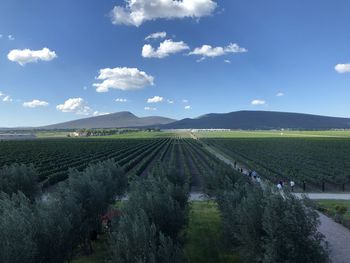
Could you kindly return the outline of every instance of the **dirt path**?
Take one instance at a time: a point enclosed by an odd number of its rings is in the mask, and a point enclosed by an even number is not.
[[[339,224],[334,222],[331,218],[328,217],[323,214],[319,213],[321,223],[319,227],[319,231],[325,236],[328,243],[329,244],[331,261],[335,263],[350,263],[350,233],[349,229],[348,229],[343,226]]]
[[[306,193],[305,195],[311,199],[316,200],[320,199],[319,200],[323,199],[328,200],[350,200],[350,193],[312,193]],[[296,196],[300,197],[304,194],[302,193],[295,193]],[[350,263],[350,260],[349,261]]]

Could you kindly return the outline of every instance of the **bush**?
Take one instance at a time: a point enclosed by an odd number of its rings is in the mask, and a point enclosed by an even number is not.
[[[38,174],[36,170],[33,165],[17,164],[13,164],[9,166],[4,166],[0,171],[0,192],[2,191],[10,195],[19,191],[25,194],[29,199],[33,200],[38,192]]]
[[[112,231],[110,237],[110,249],[113,262],[168,262],[176,263],[184,262],[184,258],[183,251],[180,244],[181,238],[181,232],[187,222],[188,210],[188,203],[187,205],[189,187],[187,181],[188,180],[178,179],[173,172],[168,171],[163,167],[157,167],[148,178],[139,178],[132,182],[130,189],[128,201],[124,203],[122,217],[114,220],[112,224]]]
[[[89,166],[85,171],[81,172],[74,170],[70,170],[70,178],[59,186],[57,191],[44,200],[39,199],[33,204],[22,192],[7,194],[0,191],[0,263],[15,263],[24,262],[28,263],[41,262],[63,263],[71,260],[75,249],[82,246],[87,253],[92,252],[90,238],[91,232],[100,228],[101,224],[101,215],[106,211],[109,204],[114,200],[116,195],[121,196],[125,193],[127,185],[127,178],[114,162],[109,161]],[[15,182],[20,181],[27,174],[34,174],[32,167],[16,166],[6,167],[1,171],[10,171],[17,176]],[[24,187],[21,189],[30,189]]]
[[[208,181],[205,185],[210,187],[209,192],[214,193],[222,215],[223,232],[228,246],[233,249],[238,247],[243,259],[247,262],[264,262],[268,263],[291,262],[328,262],[328,256],[327,251],[324,247],[325,243],[324,238],[317,230],[319,225],[318,216],[312,207],[307,206],[307,200],[301,201],[288,192],[284,192],[283,195],[275,191],[266,184],[263,188],[258,187],[241,176],[242,179],[237,179],[234,172],[226,172],[218,175],[216,178],[209,174],[204,178]]]
[[[5,263],[34,263],[36,254],[38,248],[35,241],[36,229],[35,219],[29,199],[22,193],[14,194],[11,196],[0,192],[0,262]]]

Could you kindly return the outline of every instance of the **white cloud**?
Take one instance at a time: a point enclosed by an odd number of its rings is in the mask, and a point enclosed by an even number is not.
[[[92,115],[94,116],[98,116],[107,115],[111,113],[104,112],[94,111]]]
[[[147,103],[158,103],[162,102],[164,98],[159,96],[155,96],[152,98],[147,99]]]
[[[158,109],[154,107],[145,106],[147,107],[144,107],[144,110],[150,111],[154,111]]]
[[[186,99],[183,99],[182,102],[184,103],[188,103],[190,101]]]
[[[50,61],[56,58],[57,58],[57,56],[55,52],[47,48],[43,48],[42,50],[32,50],[28,49],[20,50],[16,49],[9,52],[8,57],[9,60],[15,62],[19,63],[22,67],[23,66],[28,63],[32,63],[40,61],[38,60],[45,61]]]
[[[275,95],[278,97],[283,97],[285,94],[283,92],[279,92]]]
[[[225,47],[213,47],[209,45],[204,45],[195,49],[188,54],[191,55],[198,55],[204,57],[216,57],[225,55],[231,53],[243,53],[249,51],[246,49],[241,47],[237,44],[236,43],[232,43]]]
[[[8,35],[8,39],[11,41],[15,40],[16,39],[12,36],[14,35]]]
[[[147,44],[143,46],[142,51],[142,56],[146,58],[164,58],[172,54],[178,53],[189,49],[188,45],[182,41],[177,42],[173,42],[173,40],[169,39],[168,39],[161,43],[160,44],[156,51],[151,45]]]
[[[226,59],[223,61],[228,64],[232,63],[231,62],[230,60]]]
[[[44,107],[49,105],[49,103],[45,101],[41,101],[36,99],[33,100],[28,102],[24,102],[23,105],[24,107],[33,108],[40,107]]]
[[[153,33],[149,35],[144,39],[146,40],[154,39],[165,38],[167,35],[167,33],[163,31],[164,32],[159,32]]]
[[[154,85],[154,76],[148,75],[143,71],[138,70],[140,69],[134,68],[121,67],[117,67],[112,69],[110,68],[100,69],[100,75],[96,78],[102,81],[101,83],[97,83],[93,84],[97,92],[107,92],[111,89],[118,89],[126,91],[131,90],[141,89],[145,87],[145,86],[149,86]]]
[[[167,98],[167,102],[170,104],[173,104],[174,102],[174,100],[168,99]]]
[[[0,39],[4,37],[2,36],[4,35],[0,34]]]
[[[212,0],[181,0],[183,1],[175,0],[125,0],[126,3],[126,7],[119,6],[115,6],[111,13],[113,24],[121,24],[138,26],[147,21],[159,19],[170,19],[190,17],[193,18],[199,18],[205,16],[211,15],[218,5]]]
[[[255,105],[265,105],[266,103],[266,101],[264,100],[257,99],[250,102],[252,103],[250,104]]]
[[[184,107],[185,110],[189,110],[193,108],[192,107],[188,105]]]
[[[56,109],[62,112],[68,112],[75,113],[79,115],[87,115],[91,114],[92,110],[82,98],[71,98],[67,100],[62,104],[56,106]]]
[[[13,100],[10,95],[9,97],[8,95],[6,96],[3,94],[4,97],[2,101],[5,102],[12,102]]]
[[[350,73],[350,63],[346,64],[337,64],[335,67],[335,69],[337,72],[342,74],[343,73]]]
[[[123,98],[117,98],[115,101],[115,102],[124,103],[128,101],[127,99]]]
[[[205,61],[203,60],[206,60],[206,57],[202,57],[198,59],[195,61],[198,63]]]
[[[5,95],[1,90],[0,93],[0,97],[5,96]]]

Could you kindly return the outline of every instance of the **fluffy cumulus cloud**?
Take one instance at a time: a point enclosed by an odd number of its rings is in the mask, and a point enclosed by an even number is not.
[[[1,90],[0,92],[0,97],[6,96],[5,95]]]
[[[97,79],[102,81],[101,83],[97,83],[93,84],[97,92],[107,92],[111,89],[117,89],[126,91],[131,90],[141,89],[147,86],[154,85],[154,77],[136,68],[118,67],[114,68],[109,68],[101,69],[99,75]]]
[[[154,111],[158,109],[154,107],[145,106],[147,107],[144,107],[144,110],[149,111]]]
[[[68,112],[75,113],[79,115],[88,115],[92,113],[92,109],[90,108],[85,100],[81,98],[71,98],[67,100],[62,104],[60,104],[56,106],[56,109],[62,112]]]
[[[184,107],[185,110],[189,110],[193,108],[189,105],[188,105]]]
[[[152,98],[147,99],[147,103],[159,103],[163,101],[164,99],[164,98],[159,96],[155,96]]]
[[[18,50],[20,49],[11,50],[8,55],[8,59],[11,61],[16,62],[23,66],[28,63],[32,63],[40,61],[50,61],[56,58],[57,58],[57,56],[55,52],[47,48],[43,48],[42,50],[32,50],[28,49]]]
[[[146,21],[161,19],[170,19],[190,17],[195,18],[211,15],[218,5],[212,0],[138,0],[125,0],[125,7],[119,6],[115,6],[111,13],[113,24],[124,24],[128,25],[139,26]]]
[[[210,57],[216,57],[225,55],[231,53],[243,53],[249,51],[246,49],[241,47],[237,44],[236,43],[232,43],[225,47],[213,47],[210,45],[204,45],[195,49],[188,54],[191,55],[197,55],[203,57],[201,58]]]
[[[279,92],[275,95],[278,97],[283,97],[285,94],[283,92]]]
[[[114,101],[120,103],[124,103],[128,101],[127,99],[123,98],[118,98]]]
[[[23,105],[25,107],[30,108],[45,107],[49,105],[49,103],[45,101],[41,101],[36,99],[28,102],[24,102]]]
[[[166,37],[167,35],[167,33],[163,31],[164,32],[159,32],[153,33],[149,35],[145,38],[145,40],[158,39],[160,38],[161,39]]]
[[[168,99],[167,98],[167,102],[170,104],[174,104],[174,100]]]
[[[250,104],[255,105],[265,105],[266,103],[266,101],[264,100],[256,99],[250,102],[252,103]]]
[[[176,42],[170,39],[168,39],[161,43],[157,49],[154,49],[151,45],[147,44],[143,46],[142,51],[142,56],[146,58],[164,58],[172,54],[178,53],[189,49],[188,45],[182,41]]]
[[[344,73],[350,73],[350,63],[346,64],[338,64],[335,66],[335,70],[339,73],[343,74]]]
[[[13,102],[13,98],[12,100],[11,96],[7,95],[1,95],[4,96],[2,100],[4,102]]]

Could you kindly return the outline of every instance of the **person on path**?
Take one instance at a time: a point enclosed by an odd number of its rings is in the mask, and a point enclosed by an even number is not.
[[[258,174],[254,169],[252,172],[252,176],[255,180],[257,178]]]
[[[294,190],[295,182],[293,180],[291,181],[290,182],[291,191],[294,192]]]
[[[277,185],[278,190],[282,190],[282,184],[279,182]]]
[[[257,183],[261,184],[259,183],[261,183],[261,179],[258,175],[256,178]]]
[[[280,179],[279,183],[283,189],[283,181],[281,180]]]

